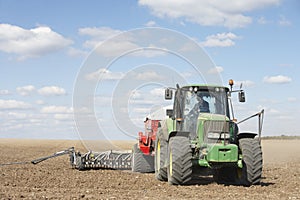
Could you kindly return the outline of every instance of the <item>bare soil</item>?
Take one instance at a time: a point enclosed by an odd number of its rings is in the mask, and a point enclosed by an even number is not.
[[[129,171],[101,170],[79,171],[71,168],[68,155],[55,158],[45,161],[37,165],[27,164],[21,164],[0,166],[0,199],[223,199],[221,200],[231,199],[300,199],[300,140],[263,140],[262,145],[264,158],[263,179],[260,185],[248,187],[229,185],[219,185],[212,181],[212,177],[197,177],[192,185],[186,186],[171,186],[165,182],[160,182],[155,179],[154,174],[145,174],[133,173]],[[56,140],[22,140],[0,139],[0,164],[13,162],[28,161],[41,157],[49,155],[72,146],[84,152],[84,148],[80,141]],[[133,142],[121,142],[121,146],[126,146],[130,149]]]

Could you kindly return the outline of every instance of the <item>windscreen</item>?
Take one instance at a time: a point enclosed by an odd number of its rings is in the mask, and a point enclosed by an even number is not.
[[[207,91],[190,92],[192,91],[184,91],[184,101],[183,105],[184,109],[183,115],[185,116],[189,114],[191,114],[191,112],[203,112],[207,113],[224,115],[228,116],[227,105],[227,97],[226,92],[209,91],[205,90]]]
[[[206,113],[222,115],[229,117],[228,106],[227,94],[224,88],[219,89],[209,90],[204,90],[194,91],[186,90],[182,91],[181,106],[184,121],[183,126],[183,131],[187,131],[191,133],[191,137],[196,137],[196,133],[199,113]]]

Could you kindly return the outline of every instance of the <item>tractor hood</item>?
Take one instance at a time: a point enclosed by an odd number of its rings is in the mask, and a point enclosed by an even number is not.
[[[204,113],[200,113],[198,117],[198,120],[205,121],[229,121],[229,118],[227,116],[218,114]]]

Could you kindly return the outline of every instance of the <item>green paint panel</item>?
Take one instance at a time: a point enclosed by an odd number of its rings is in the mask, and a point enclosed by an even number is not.
[[[238,149],[237,145],[232,144],[224,145],[220,144],[216,144],[212,146],[211,146],[210,150],[207,155],[207,161],[210,162],[237,162],[238,160]]]

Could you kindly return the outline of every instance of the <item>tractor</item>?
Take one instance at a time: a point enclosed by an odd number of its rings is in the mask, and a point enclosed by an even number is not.
[[[231,95],[238,92],[239,102],[245,102],[245,93],[241,88],[238,90],[233,90],[233,80],[229,80],[230,87],[197,84],[180,87],[177,83],[176,88],[167,88],[165,91],[165,99],[170,100],[174,99],[172,109],[166,110],[166,119],[155,119],[145,123],[145,135],[139,133],[139,143],[134,146],[132,160],[132,170],[139,172],[155,172],[156,179],[167,182],[172,185],[182,185],[189,184],[196,171],[207,169],[212,173],[214,180],[218,183],[224,183],[237,184],[247,186],[259,184],[261,180],[263,159],[260,140],[262,129],[264,110],[239,122],[234,117]],[[258,115],[258,129],[257,133],[245,132],[240,132],[238,126],[241,123]]]

